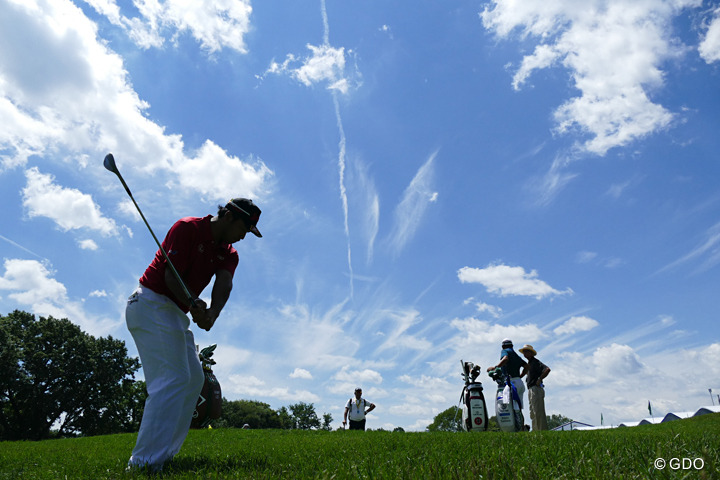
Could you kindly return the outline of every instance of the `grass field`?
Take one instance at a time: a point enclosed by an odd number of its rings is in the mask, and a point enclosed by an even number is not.
[[[180,454],[155,478],[180,479],[274,479],[278,478],[395,479],[571,479],[720,478],[720,413],[655,425],[591,431],[517,433],[513,434],[500,432],[468,433],[353,432],[211,429],[191,432]],[[126,472],[125,467],[136,437],[132,434],[29,442],[0,442],[0,479],[117,479],[146,478],[147,474]],[[666,462],[664,469],[657,468],[658,458]]]

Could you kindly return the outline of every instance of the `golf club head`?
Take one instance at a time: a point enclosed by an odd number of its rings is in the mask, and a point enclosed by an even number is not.
[[[118,174],[118,172],[113,155],[111,154],[113,153],[109,153],[105,156],[103,164],[106,169],[116,174]]]

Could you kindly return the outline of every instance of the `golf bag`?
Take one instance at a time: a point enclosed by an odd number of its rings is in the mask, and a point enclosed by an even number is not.
[[[222,400],[221,387],[212,370],[211,366],[217,363],[211,358],[217,345],[214,344],[201,350],[198,355],[202,365],[205,377],[205,381],[193,414],[191,424],[191,428],[204,428],[208,426],[211,420],[219,418],[221,414],[222,406]]]
[[[462,426],[465,431],[486,431],[488,416],[486,404],[484,397],[482,383],[475,381],[480,372],[480,365],[474,365],[470,362],[463,362],[461,359],[462,375],[465,385],[462,391],[460,401],[462,404]]]
[[[524,419],[522,411],[522,401],[513,382],[512,384],[511,377],[501,368],[497,368],[489,372],[489,376],[497,383],[498,387],[495,398],[495,403],[496,419],[499,427],[502,431],[513,432],[524,431]]]

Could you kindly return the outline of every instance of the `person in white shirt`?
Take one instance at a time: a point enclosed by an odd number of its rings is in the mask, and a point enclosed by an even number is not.
[[[355,394],[354,398],[350,398],[347,403],[344,412],[343,428],[347,424],[348,416],[350,423],[349,430],[365,430],[366,416],[370,411],[374,410],[376,405],[362,398],[362,389],[358,387],[355,390]]]

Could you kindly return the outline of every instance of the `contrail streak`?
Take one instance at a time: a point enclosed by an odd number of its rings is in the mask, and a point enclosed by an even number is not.
[[[336,117],[336,121],[340,135],[338,161],[339,179],[339,186],[341,199],[343,208],[345,233],[347,241],[347,258],[350,280],[350,297],[353,298],[354,292],[354,280],[350,240],[349,223],[349,211],[346,187],[345,186],[345,169],[346,141],[339,104],[337,97],[337,90],[331,90]],[[321,0],[321,11],[324,29],[323,40],[324,46],[329,47],[329,25],[325,0]]]

